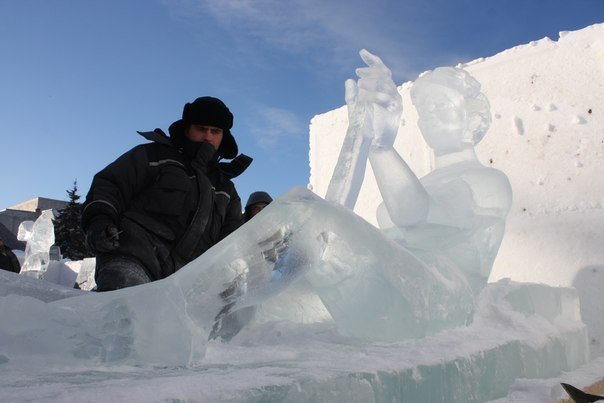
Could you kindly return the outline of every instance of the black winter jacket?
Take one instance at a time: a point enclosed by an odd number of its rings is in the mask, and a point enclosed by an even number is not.
[[[16,255],[12,251],[12,250],[5,245],[0,246],[0,269],[2,269],[16,273],[19,273],[21,269],[21,266]]]
[[[82,226],[85,230],[91,221],[102,215],[110,217],[119,229],[119,248],[109,254],[133,257],[145,266],[152,280],[165,278],[199,256],[243,224],[240,199],[231,179],[243,172],[251,162],[250,158],[242,155],[229,163],[218,163],[214,148],[209,144],[203,143],[193,159],[189,158],[168,139],[160,130],[140,134],[153,141],[133,148],[95,175],[90,190],[82,207]]]

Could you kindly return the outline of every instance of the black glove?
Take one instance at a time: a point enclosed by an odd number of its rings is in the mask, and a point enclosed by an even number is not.
[[[119,246],[119,234],[120,232],[117,227],[109,217],[105,216],[98,216],[91,221],[86,230],[85,242],[90,251],[96,255],[100,253],[105,253],[117,249]]]

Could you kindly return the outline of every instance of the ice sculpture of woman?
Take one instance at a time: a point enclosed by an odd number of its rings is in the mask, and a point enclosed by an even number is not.
[[[399,242],[425,260],[445,257],[462,270],[474,293],[478,293],[486,283],[504,233],[505,219],[511,205],[512,195],[511,187],[505,174],[498,170],[482,165],[476,157],[474,146],[483,138],[490,124],[490,113],[488,101],[480,91],[480,84],[463,69],[449,67],[440,67],[419,77],[411,89],[411,97],[419,116],[418,124],[425,140],[434,151],[434,170],[418,180],[408,166],[393,148],[393,138],[376,133],[377,144],[373,145],[368,156],[384,201],[378,210],[378,224],[388,233]],[[407,208],[409,202],[413,208]]]
[[[388,237],[396,241],[408,255],[397,264],[376,264],[374,275],[382,274],[395,289],[391,300],[382,301],[382,305],[392,305],[394,300],[401,299],[397,309],[375,307],[375,315],[395,320],[407,316],[409,322],[388,330],[386,326],[375,332],[390,333],[386,338],[418,336],[450,326],[463,323],[465,313],[469,319],[473,306],[473,298],[485,286],[504,233],[505,219],[511,204],[511,188],[507,177],[501,171],[481,165],[474,151],[474,145],[482,139],[490,124],[489,103],[480,90],[480,84],[462,69],[445,67],[424,74],[412,85],[411,96],[419,116],[418,124],[425,140],[434,152],[434,170],[419,179],[393,147],[402,114],[401,98],[387,68],[379,58],[366,51],[361,51],[361,56],[368,66],[357,70],[359,81],[347,81],[346,96],[349,113],[349,129],[326,198],[353,207],[360,186],[359,173],[364,171],[364,158],[370,161],[383,201],[377,212],[379,226]],[[340,286],[332,302],[326,295],[321,296],[337,323],[338,316],[349,317],[345,326],[350,333],[363,334],[362,324],[352,313],[340,315],[341,308],[356,305],[362,288],[369,297],[361,305],[365,306],[380,294],[378,289],[360,281],[346,280],[356,285]],[[417,289],[403,287],[411,282]],[[352,278],[361,276],[350,273]]]

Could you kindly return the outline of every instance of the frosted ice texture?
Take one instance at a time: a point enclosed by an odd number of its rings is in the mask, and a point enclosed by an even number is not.
[[[20,224],[17,238],[22,241],[26,241],[26,246],[23,265],[20,273],[26,275],[38,278],[42,277],[48,266],[50,259],[50,248],[55,242],[53,221],[54,217],[52,210],[44,210],[35,222],[30,221],[26,221]]]

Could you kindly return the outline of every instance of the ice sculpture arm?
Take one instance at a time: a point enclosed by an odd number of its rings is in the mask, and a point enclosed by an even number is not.
[[[348,111],[348,127],[340,153],[330,182],[326,194],[325,199],[342,205],[352,210],[358,197],[365,173],[369,148],[372,142],[371,133],[366,126],[367,104],[358,102],[358,88],[354,80],[347,80],[345,84],[345,95]]]
[[[391,72],[380,59],[366,51],[361,51],[362,56],[369,67],[357,69],[357,74],[360,78],[357,85],[358,96],[353,101],[364,104],[365,120],[371,124],[366,124],[366,129],[371,131],[372,142],[368,156],[381,194],[390,218],[394,224],[400,227],[412,226],[425,220],[428,210],[428,195],[417,177],[393,147],[400,123],[402,112],[402,99],[392,78]]]
[[[391,72],[383,63],[380,58],[363,49],[359,54],[368,67],[357,69],[358,81],[346,80],[346,96],[349,124],[336,166],[326,194],[326,199],[353,209],[363,182],[370,147],[391,147],[396,136],[402,112],[402,103],[401,98],[391,78]]]
[[[395,84],[392,79],[391,71],[384,64],[381,59],[365,50],[361,50],[360,54],[367,66],[356,70],[359,79],[356,85],[356,98],[346,102],[350,103],[356,102],[364,106],[366,129],[370,133],[366,135],[372,139],[371,149],[385,149],[393,147],[400,123],[402,114],[402,99]]]
[[[369,157],[376,181],[391,221],[398,227],[406,227],[415,225],[425,221],[429,210],[429,195],[417,177],[394,148],[372,148]]]

